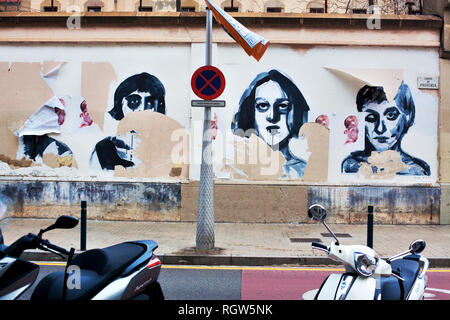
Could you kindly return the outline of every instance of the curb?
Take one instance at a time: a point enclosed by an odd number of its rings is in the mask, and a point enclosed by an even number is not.
[[[332,260],[327,257],[312,256],[292,257],[275,256],[269,257],[245,256],[215,255],[180,255],[162,254],[157,256],[163,264],[172,265],[208,265],[215,266],[219,265],[242,266],[281,266],[285,265],[296,266],[309,266],[326,265],[338,266],[342,264]],[[62,262],[66,260],[52,253],[35,250],[27,250],[21,256],[20,258],[31,261],[39,261]],[[429,268],[450,268],[450,258],[441,257],[428,258],[430,264]],[[76,251],[75,256],[81,253],[81,251]]]

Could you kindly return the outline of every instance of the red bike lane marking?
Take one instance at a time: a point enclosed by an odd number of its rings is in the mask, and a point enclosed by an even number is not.
[[[241,299],[244,300],[304,300],[304,294],[313,290],[317,290],[328,275],[332,273],[343,273],[339,271],[299,270],[284,270],[277,269],[273,270],[242,270]],[[425,300],[450,300],[450,272],[427,272],[428,281],[425,296]],[[311,294],[307,297],[311,299]]]
[[[243,270],[242,275],[241,300],[302,300],[305,292],[319,288],[324,279],[334,271],[321,271],[271,270]]]
[[[427,272],[427,276],[428,280],[427,283],[427,287],[425,291],[425,300],[450,300],[450,272]],[[447,291],[447,293],[442,291]]]

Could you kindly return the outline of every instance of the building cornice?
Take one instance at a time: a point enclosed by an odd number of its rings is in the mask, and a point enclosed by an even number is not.
[[[83,19],[84,25],[101,25],[110,24],[114,26],[132,25],[136,26],[155,25],[203,25],[205,21],[205,12],[82,12],[78,13],[56,12],[0,12],[0,26],[35,25],[57,25],[75,15]],[[333,28],[337,27],[366,28],[368,19],[374,19],[374,15],[366,14],[339,14],[305,13],[301,14],[293,13],[232,13],[233,17],[246,26],[266,26],[293,27],[297,26],[310,27]],[[441,18],[433,16],[399,15],[382,15],[379,20],[384,28],[397,28],[440,29],[443,23]]]
[[[95,45],[168,43],[173,44],[203,43],[205,39],[205,12],[192,13],[178,12],[161,13],[157,12],[87,12],[77,13],[78,17],[73,14],[62,12],[51,13],[45,12],[9,12],[0,14],[0,44],[31,44],[35,43],[82,44]],[[380,29],[368,29],[369,19],[374,18],[370,15],[310,14],[238,13],[232,15],[252,31],[269,40],[272,44],[314,46],[318,45],[341,46],[419,47],[424,48],[440,48],[440,34],[443,23],[442,19],[432,16],[403,16],[391,15],[381,16]],[[217,43],[231,44],[235,42],[215,21],[213,31],[213,41]]]

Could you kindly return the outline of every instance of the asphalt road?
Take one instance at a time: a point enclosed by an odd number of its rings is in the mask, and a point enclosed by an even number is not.
[[[302,267],[291,268],[283,267],[278,268],[272,267],[228,267],[186,266],[164,265],[161,271],[159,280],[165,296],[166,300],[309,300],[313,298],[316,291],[320,286],[323,280],[331,273],[342,273],[343,269],[336,268]],[[425,294],[425,300],[450,300],[450,269],[430,269],[428,273],[428,284]],[[46,275],[51,272],[64,270],[64,265],[52,263],[39,263],[41,269],[36,283],[21,296],[21,300],[28,300],[36,284]]]

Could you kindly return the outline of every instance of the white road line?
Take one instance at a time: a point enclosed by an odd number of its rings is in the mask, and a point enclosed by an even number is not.
[[[427,287],[425,290],[429,291],[427,290],[435,291],[443,293],[450,294],[450,290],[440,289],[435,288],[431,288]]]

